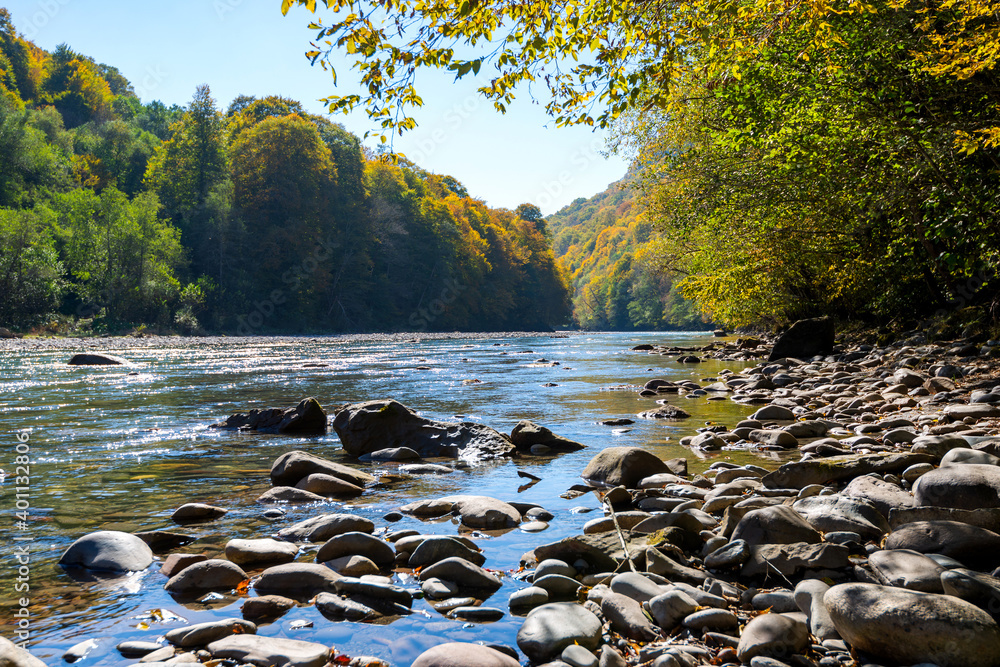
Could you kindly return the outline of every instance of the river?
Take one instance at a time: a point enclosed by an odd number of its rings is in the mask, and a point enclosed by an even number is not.
[[[125,639],[155,640],[167,630],[190,623],[240,616],[240,598],[214,594],[196,604],[180,604],[164,591],[157,565],[123,580],[76,581],[56,564],[63,550],[77,538],[94,530],[177,530],[199,538],[179,551],[218,556],[228,539],[262,537],[315,514],[344,511],[365,515],[389,530],[415,528],[425,533],[456,534],[453,521],[423,522],[409,517],[392,524],[381,517],[413,499],[466,492],[540,504],[556,515],[545,532],[475,536],[487,557],[486,568],[516,571],[523,552],[578,532],[595,514],[569,510],[599,507],[592,493],[570,500],[561,497],[597,450],[610,446],[641,446],[664,458],[687,456],[694,472],[709,465],[675,443],[709,421],[732,425],[754,409],[728,401],[670,397],[693,418],[669,423],[640,420],[624,429],[599,425],[597,420],[631,416],[656,404],[621,385],[641,385],[651,378],[706,380],[723,368],[742,369],[747,364],[712,361],[683,366],[672,359],[629,350],[638,343],[706,344],[710,334],[622,333],[549,336],[369,337],[113,340],[113,352],[131,361],[134,367],[70,367],[66,363],[74,348],[14,343],[0,350],[1,465],[9,474],[0,488],[0,537],[7,545],[1,582],[5,636],[14,640],[11,622],[18,598],[14,545],[30,545],[30,650],[51,665],[60,663],[66,648],[91,637],[99,644],[80,665],[123,664],[114,646]],[[254,499],[269,487],[270,463],[286,450],[301,449],[347,464],[335,433],[314,439],[208,430],[207,425],[253,407],[289,407],[308,395],[325,405],[391,397],[432,418],[477,421],[508,433],[520,419],[529,419],[588,446],[580,452],[482,465],[451,474],[378,485],[351,502],[289,507],[286,517],[270,522]],[[445,641],[497,641],[512,645],[521,619],[508,615],[500,622],[475,625],[449,620],[418,599],[414,614],[385,626],[328,621],[311,606],[300,606],[257,633],[326,643],[349,655],[373,655],[404,667],[428,646]],[[26,527],[17,525],[14,474],[18,431],[30,434],[30,508]],[[223,519],[181,528],[170,521],[172,511],[185,502],[205,502],[231,510]],[[505,609],[508,594],[526,584],[507,576],[503,588],[485,604]],[[518,468],[542,479],[525,489]],[[392,465],[351,463],[376,474]],[[750,455],[719,453],[742,461]]]

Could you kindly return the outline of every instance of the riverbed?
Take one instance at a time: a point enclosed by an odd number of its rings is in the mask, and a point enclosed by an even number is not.
[[[229,539],[265,537],[293,523],[321,513],[350,512],[371,518],[379,529],[455,535],[460,528],[452,521],[423,522],[409,516],[392,524],[382,516],[413,500],[464,492],[541,505],[556,516],[542,533],[471,534],[487,555],[486,568],[505,572],[504,586],[488,603],[504,610],[510,593],[526,585],[515,577],[523,552],[579,532],[600,505],[592,494],[561,498],[596,452],[608,446],[639,446],[664,459],[687,456],[691,471],[703,470],[712,460],[697,457],[676,442],[710,422],[732,426],[755,409],[729,401],[673,396],[668,399],[693,415],[684,421],[660,422],[636,419],[638,412],[656,407],[655,399],[638,397],[637,389],[651,378],[704,382],[726,367],[739,372],[747,363],[713,361],[690,365],[629,349],[641,343],[700,346],[712,341],[709,333],[576,333],[549,335],[487,335],[201,339],[172,338],[5,342],[0,351],[0,412],[3,422],[0,465],[9,475],[0,488],[0,534],[8,546],[0,586],[5,624],[16,610],[16,568],[10,544],[30,544],[31,651],[54,666],[68,647],[93,637],[99,644],[79,665],[123,664],[115,646],[123,640],[154,640],[173,627],[240,615],[241,597],[211,594],[197,603],[178,603],[165,590],[157,565],[123,580],[76,581],[55,563],[75,538],[97,530],[176,530],[198,539],[177,551],[218,556]],[[210,430],[207,425],[251,408],[288,407],[311,395],[327,408],[350,402],[391,397],[433,419],[477,421],[507,433],[524,418],[588,446],[580,452],[488,463],[448,474],[380,482],[354,501],[287,507],[285,517],[269,521],[254,499],[270,487],[268,474],[272,461],[287,450],[301,449],[384,477],[394,465],[353,463],[342,454],[336,434],[306,438]],[[322,642],[348,655],[375,655],[398,667],[407,665],[427,647],[445,641],[487,641],[511,644],[522,619],[509,615],[495,623],[467,624],[442,617],[423,601],[416,601],[413,614],[385,626],[326,620],[313,606],[299,606],[273,624],[259,626],[258,634]],[[30,509],[25,526],[17,525],[14,474],[18,431],[30,437]],[[186,502],[203,502],[229,509],[227,516],[210,523],[177,527],[169,514]],[[78,351],[109,351],[128,360],[131,366],[71,367],[65,362]],[[750,454],[718,452],[716,457],[776,465]],[[637,422],[625,427],[603,426],[597,421],[625,417]],[[518,469],[542,479],[528,486]]]

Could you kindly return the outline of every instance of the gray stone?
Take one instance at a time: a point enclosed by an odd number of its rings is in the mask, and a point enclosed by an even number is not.
[[[321,667],[331,658],[331,651],[327,646],[317,643],[273,637],[264,637],[256,635],[232,635],[209,644],[207,649],[214,658],[230,658],[259,667]]]
[[[365,461],[407,461],[418,460],[422,457],[415,451],[406,447],[398,447],[396,448],[388,448],[379,450],[360,456],[358,460]]]
[[[558,599],[568,599],[575,598],[580,586],[580,582],[575,579],[561,575],[555,574],[550,574],[540,577],[536,576],[533,580],[533,585],[546,590],[550,597]]]
[[[560,655],[561,660],[571,667],[599,667],[599,662],[597,657],[590,651],[581,646],[573,644],[565,648]]]
[[[441,502],[453,502],[452,512],[458,515],[462,524],[471,528],[490,530],[496,530],[516,527],[521,522],[521,513],[511,505],[498,499],[485,496],[465,495],[459,495],[442,498]]]
[[[359,577],[367,575],[377,575],[380,571],[379,566],[369,558],[359,555],[349,555],[327,561],[325,564],[339,574],[349,577]]]
[[[750,432],[747,439],[753,442],[785,449],[793,449],[798,447],[798,439],[786,430],[760,429],[755,429]]]
[[[303,479],[312,474],[327,474],[360,487],[375,480],[373,476],[350,467],[298,450],[294,450],[281,455],[272,465],[270,476],[273,484],[277,486],[294,486]]]
[[[264,538],[266,539],[233,539],[226,544],[225,551],[226,558],[235,563],[242,566],[259,564],[263,563],[276,564],[294,561],[298,551],[296,546],[288,542]]]
[[[340,534],[329,539],[317,552],[316,561],[320,563],[347,556],[360,555],[368,558],[380,566],[389,566],[395,561],[395,552],[392,546],[383,540],[367,533],[354,531]]]
[[[210,425],[210,428],[247,430],[268,433],[277,433],[293,435],[324,435],[327,430],[327,415],[316,399],[311,397],[302,400],[294,407],[286,409],[277,408],[265,409],[254,409],[247,413],[238,413],[229,417],[226,421]]]
[[[975,509],[1000,507],[1000,467],[994,465],[972,464],[965,464],[943,467],[925,474],[914,484],[915,504],[922,506],[932,506],[974,510]]]
[[[610,447],[603,450],[591,459],[581,475],[585,479],[593,483],[608,486],[624,486],[628,488],[636,488],[643,479],[654,474],[672,472],[662,460],[645,450],[635,447]]]
[[[986,403],[974,403],[972,404],[953,404],[945,407],[944,412],[946,415],[954,419],[961,420],[967,417],[971,417],[977,419],[1000,417],[1000,407]]]
[[[259,593],[272,594],[314,595],[321,592],[331,592],[336,590],[336,581],[341,577],[327,566],[314,563],[290,563],[272,567],[265,570],[255,582],[254,587]]]
[[[266,504],[274,504],[283,503],[296,504],[325,503],[329,500],[323,496],[290,486],[275,486],[261,494],[256,500],[257,503]]]
[[[863,499],[832,495],[834,496],[816,496],[796,501],[791,507],[811,525],[822,532],[849,531],[857,533],[865,540],[878,540],[890,530],[886,517],[879,512],[874,505]]]
[[[645,605],[655,622],[666,632],[670,632],[686,618],[697,610],[699,603],[684,591],[672,590],[661,594],[652,599]]]
[[[170,644],[182,648],[189,648],[203,646],[229,635],[240,633],[245,634],[256,634],[256,624],[245,620],[236,618],[228,618],[217,621],[201,623],[171,630],[165,634],[165,638]]]
[[[869,565],[878,581],[887,586],[899,587],[927,593],[943,593],[941,576],[946,570],[930,558],[915,551],[905,549],[876,551],[869,556]]]
[[[549,602],[549,596],[546,590],[535,586],[531,586],[515,592],[511,594],[508,601],[509,607],[513,610],[528,610],[540,606]]]
[[[604,616],[611,624],[612,629],[630,639],[643,642],[650,642],[658,636],[658,632],[650,623],[643,613],[640,603],[630,597],[614,592],[608,592],[601,601],[600,607]]]
[[[937,553],[956,559],[968,567],[990,569],[1000,563],[1000,535],[985,529],[953,521],[921,521],[906,524],[889,534],[885,542],[885,549],[910,549],[922,554]]]
[[[825,594],[825,603],[841,637],[855,649],[889,661],[905,664],[931,663],[940,667],[992,667],[1000,663],[1000,628],[990,616],[970,603],[951,596],[929,594],[870,584],[842,584],[833,587]]]
[[[706,610],[697,611],[689,615],[683,619],[682,624],[686,627],[693,630],[703,632],[732,630],[738,628],[739,620],[735,614],[728,610],[724,609],[704,609]]]
[[[438,499],[427,499],[413,502],[399,508],[401,512],[422,518],[443,516],[452,513],[454,506],[454,502],[446,501]]]
[[[167,557],[160,566],[160,573],[167,577],[171,577],[190,565],[207,560],[207,557],[201,554],[187,554],[175,553]]]
[[[947,452],[942,458],[940,465],[942,467],[965,464],[1000,465],[1000,458],[988,453],[988,452],[965,448],[956,448]]]
[[[734,539],[720,548],[713,551],[704,559],[705,567],[709,569],[728,569],[742,566],[747,561],[750,556],[750,545],[743,539]]]
[[[461,590],[484,590],[491,593],[500,588],[501,583],[495,576],[472,563],[458,557],[450,557],[436,563],[422,570],[419,575],[421,580],[435,577],[445,581],[457,584]]]
[[[172,513],[171,518],[174,522],[181,524],[205,522],[219,518],[225,515],[228,511],[226,509],[201,503],[188,503],[179,507]]]
[[[787,407],[772,404],[761,407],[748,418],[751,419],[761,421],[779,420],[784,421],[792,421],[796,419],[795,413]]]
[[[164,647],[160,644],[155,642],[145,641],[123,641],[115,647],[123,657],[133,659],[142,657],[152,652]],[[0,664],[5,664],[2,658],[0,658]]]
[[[337,535],[349,532],[356,532],[373,533],[375,524],[370,520],[357,514],[325,514],[308,519],[278,531],[277,536],[281,539],[291,541],[307,541],[315,543],[324,542]]]
[[[131,365],[122,358],[109,354],[83,353],[73,355],[67,363],[74,366],[111,365]]]
[[[243,617],[249,620],[258,620],[277,619],[296,606],[296,602],[292,599],[277,595],[261,595],[256,597],[248,598],[244,601],[241,610]]]
[[[750,620],[742,631],[737,649],[737,655],[741,661],[747,662],[759,656],[780,659],[786,659],[793,655],[801,653],[809,646],[809,630],[806,624],[788,615],[770,613],[758,616]]]
[[[937,460],[929,454],[901,453],[879,453],[875,454],[857,454],[796,461],[784,464],[774,471],[764,476],[763,485],[769,488],[802,488],[811,484],[825,485],[831,482],[852,479],[861,475],[872,473],[900,472],[911,465],[918,463],[932,463]]]
[[[732,540],[742,540],[751,546],[764,544],[819,543],[822,539],[821,534],[806,521],[803,517],[790,507],[783,505],[753,509],[740,520],[732,534]]]
[[[66,568],[79,567],[97,571],[125,572],[143,570],[153,562],[153,552],[143,540],[133,534],[117,531],[97,531],[77,539],[61,556],[59,564]]]
[[[647,577],[637,572],[627,572],[614,576],[608,585],[613,592],[624,595],[633,599],[640,603],[646,602],[663,593],[662,587]]]
[[[541,663],[560,655],[565,647],[575,643],[594,651],[600,643],[602,628],[601,620],[587,609],[574,603],[551,603],[536,608],[528,614],[517,635],[517,645],[532,662]]]
[[[474,551],[458,540],[447,536],[433,536],[423,540],[411,554],[407,562],[407,566],[414,569],[427,566],[449,557],[459,557],[480,566],[484,564],[486,559],[481,552]]]
[[[869,475],[863,475],[852,480],[844,489],[841,495],[847,497],[861,498],[869,501],[886,519],[892,510],[897,508],[912,507],[915,503],[912,495],[897,485]]]
[[[805,579],[796,586],[793,594],[795,603],[800,611],[805,614],[808,620],[809,632],[821,641],[840,638],[824,603],[824,594],[831,587],[824,582],[816,579]]]
[[[351,456],[356,457],[386,448],[407,447],[426,457],[447,456],[486,460],[509,456],[515,449],[508,437],[486,426],[467,422],[455,423],[430,420],[419,416],[415,411],[395,401],[376,400],[348,405],[337,414],[332,424],[338,435],[345,451]]]
[[[248,575],[236,564],[226,560],[216,559],[211,559],[195,563],[185,568],[168,580],[163,588],[169,592],[180,594],[191,593],[214,590],[230,590],[236,588],[239,584],[248,579]]]
[[[483,645],[468,643],[445,643],[431,648],[424,652],[413,662],[411,667],[518,667],[519,661],[501,652]]]
[[[357,622],[376,619],[382,616],[382,614],[361,602],[327,592],[317,594],[315,601],[316,608],[326,617],[335,620],[344,620]]]
[[[794,544],[764,544],[751,547],[751,555],[741,570],[741,577],[756,577],[775,578],[786,581],[783,577],[796,576],[810,570],[819,570],[842,569],[850,566],[849,549],[841,545],[825,544],[792,543]]]
[[[957,568],[941,572],[940,580],[944,593],[967,601],[982,609],[996,619],[1000,614],[1000,578],[962,568]]]
[[[364,489],[340,478],[326,473],[311,473],[302,479],[296,484],[296,488],[320,495],[325,496],[354,497],[362,494]]]
[[[512,429],[511,439],[515,447],[519,450],[530,450],[533,445],[544,445],[555,451],[566,452],[577,451],[586,447],[582,444],[553,434],[551,430],[545,427],[539,426],[527,420],[522,420]]]

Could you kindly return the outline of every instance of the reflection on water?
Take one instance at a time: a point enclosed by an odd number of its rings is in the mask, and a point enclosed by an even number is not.
[[[214,595],[195,603],[179,603],[162,590],[163,578],[155,564],[147,572],[120,579],[75,580],[54,563],[75,538],[95,530],[176,530],[198,538],[179,551],[219,556],[229,538],[265,537],[292,523],[322,512],[349,511],[372,517],[377,526],[453,535],[459,527],[449,520],[425,524],[411,517],[390,525],[380,517],[414,498],[469,492],[540,504],[555,514],[548,530],[532,535],[516,530],[499,536],[472,535],[484,548],[489,569],[516,570],[523,552],[579,531],[590,515],[570,512],[574,506],[598,507],[591,494],[571,500],[559,498],[599,448],[626,445],[643,447],[663,458],[687,456],[694,472],[710,464],[674,443],[708,421],[732,425],[754,409],[727,401],[669,397],[694,416],[687,421],[666,423],[640,420],[624,429],[599,425],[597,420],[630,416],[655,406],[655,399],[640,399],[634,390],[608,390],[621,384],[640,385],[653,378],[705,380],[724,368],[739,370],[745,364],[708,361],[694,366],[628,350],[638,343],[704,344],[708,337],[685,334],[584,334],[558,337],[421,340],[404,344],[328,338],[271,340],[240,346],[216,339],[176,345],[115,350],[135,367],[68,367],[69,351],[0,352],[0,406],[7,443],[0,468],[13,469],[14,429],[31,429],[31,500],[33,653],[54,663],[68,647],[90,636],[99,640],[86,665],[121,664],[114,646],[125,639],[155,639],[178,625],[239,615],[240,599]],[[459,415],[508,433],[520,419],[529,419],[588,446],[586,450],[557,457],[530,457],[514,462],[494,462],[448,475],[398,480],[388,477],[353,502],[291,508],[279,521],[266,520],[254,499],[267,488],[270,463],[285,450],[302,449],[345,463],[335,433],[317,439],[211,431],[206,425],[250,408],[289,406],[308,395],[325,405],[392,397],[432,418],[449,419]],[[299,606],[274,624],[261,626],[259,634],[324,642],[352,655],[377,655],[400,667],[440,640],[512,642],[521,621],[511,615],[496,623],[472,625],[444,618],[423,601],[414,602],[415,614],[386,626],[328,622],[312,606]],[[219,521],[180,528],[169,521],[172,510],[186,502],[208,502],[231,510]],[[3,510],[2,537],[13,523],[13,482],[0,485]],[[5,615],[14,609],[13,568],[8,564],[0,586]],[[487,604],[505,609],[508,594],[522,585],[510,578]],[[520,492],[519,468],[542,478]],[[376,475],[394,468],[390,465],[358,464]],[[761,460],[747,453],[721,453],[735,460]]]

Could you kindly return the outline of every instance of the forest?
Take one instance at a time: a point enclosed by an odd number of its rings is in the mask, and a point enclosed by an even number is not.
[[[12,15],[0,7],[0,295],[0,324],[16,331],[91,333],[139,331],[253,333],[430,330],[545,330],[571,323],[568,286],[555,260],[538,208],[495,209],[472,197],[455,177],[430,173],[405,160],[389,161],[364,149],[359,139],[325,117],[307,113],[299,102],[281,97],[238,97],[221,110],[207,85],[199,86],[186,107],[141,100],[118,70],[62,45],[50,54],[18,34]]]
[[[557,126],[584,125],[612,132],[611,149],[630,158],[644,221],[609,226],[585,209],[560,212],[558,219],[589,217],[597,238],[584,239],[562,229],[555,240],[575,283],[577,316],[604,326],[643,326],[662,315],[640,294],[646,289],[634,266],[639,257],[618,252],[654,231],[642,264],[669,272],[656,289],[662,302],[670,289],[695,302],[701,315],[726,328],[747,325],[781,326],[797,319],[825,314],[864,325],[904,327],[951,319],[955,326],[1000,331],[1000,6],[999,0],[805,0],[796,4],[772,0],[684,0],[668,4],[629,0],[470,0],[442,5],[434,0],[384,0],[377,3],[349,0],[283,0],[283,10],[304,6],[318,32],[309,57],[329,68],[345,52],[365,94],[327,97],[331,110],[366,109],[387,134],[407,131],[421,102],[417,74],[429,68],[476,80],[478,93],[503,114],[520,94],[543,103]],[[610,205],[637,208],[624,196]],[[626,284],[633,298],[618,298]]]

